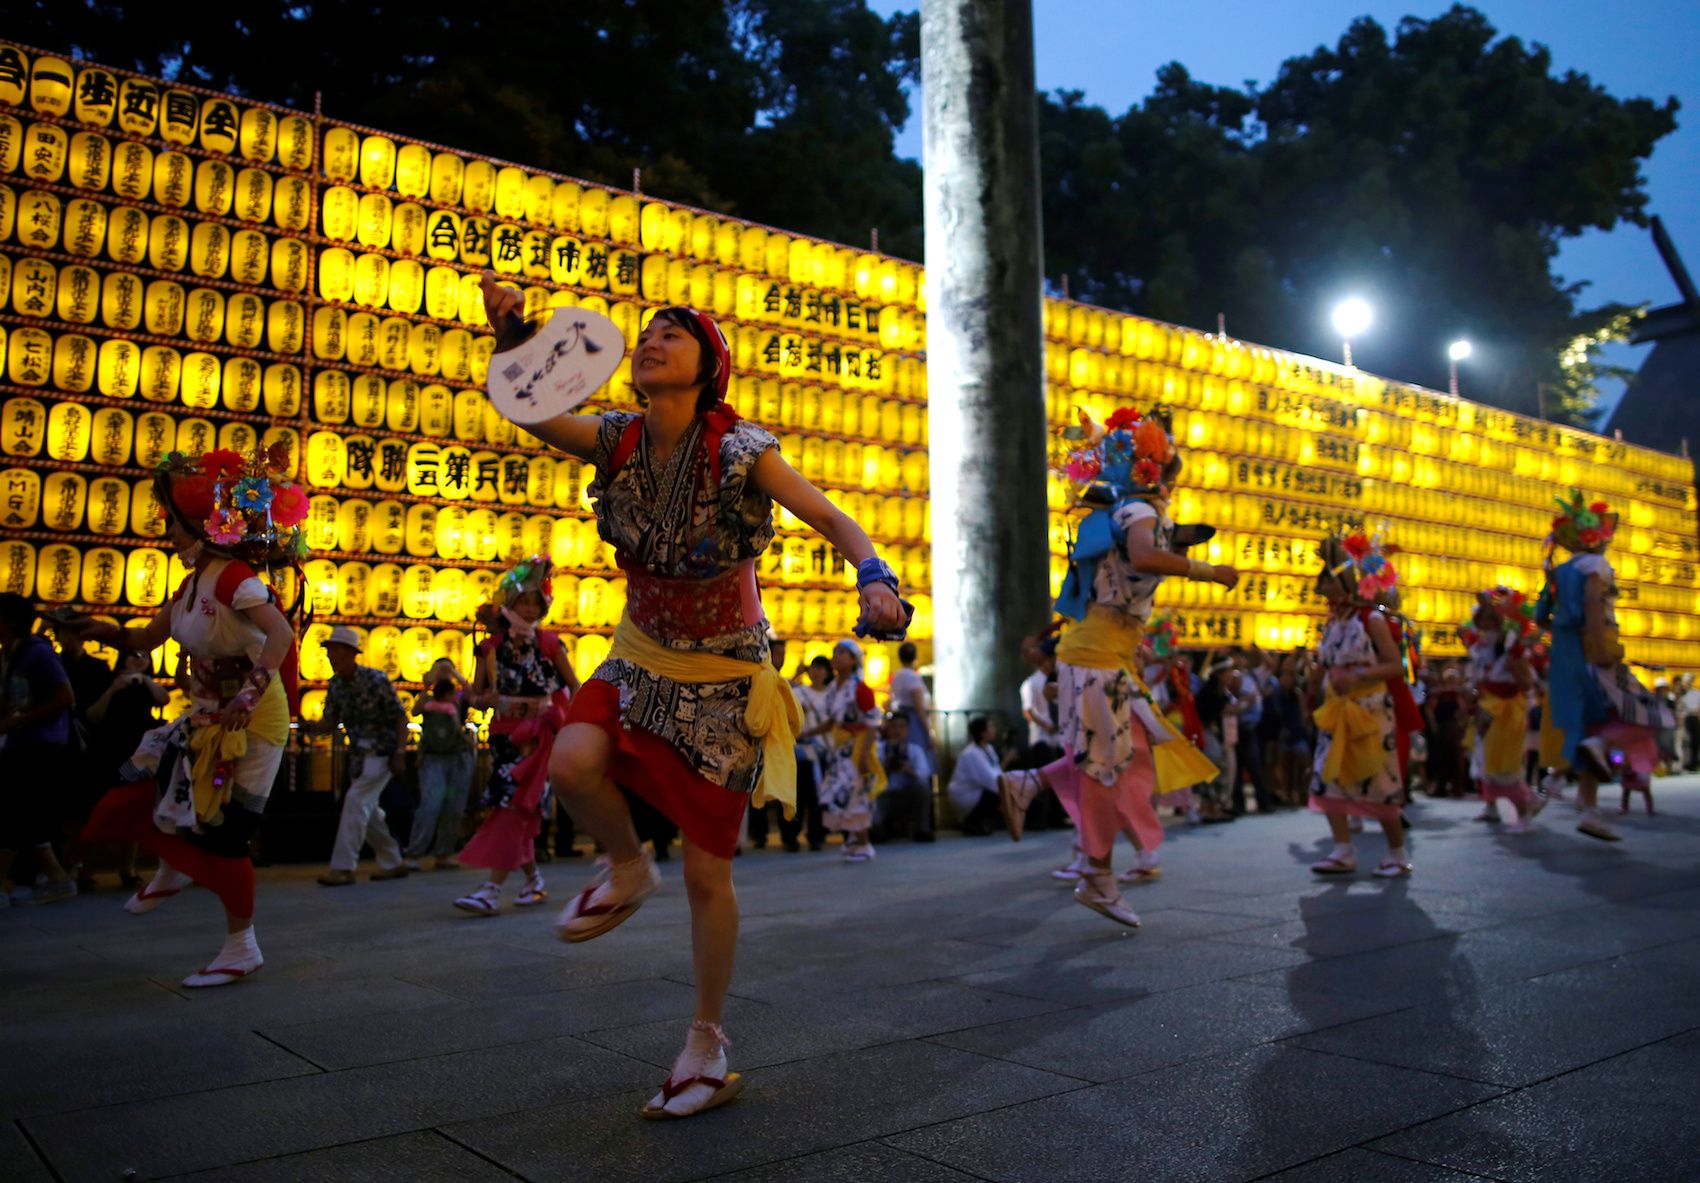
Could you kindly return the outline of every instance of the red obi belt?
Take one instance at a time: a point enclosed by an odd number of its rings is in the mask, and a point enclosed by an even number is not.
[[[641,568],[620,563],[627,577],[627,613],[633,624],[652,638],[702,640],[739,631],[764,619],[752,560],[746,560],[720,575],[705,579],[677,579],[657,577]]]

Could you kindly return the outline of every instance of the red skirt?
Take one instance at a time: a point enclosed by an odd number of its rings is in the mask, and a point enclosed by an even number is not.
[[[717,857],[729,859],[735,855],[749,797],[712,782],[692,769],[673,746],[649,732],[623,727],[618,686],[594,677],[584,683],[569,705],[566,724],[585,723],[601,727],[614,743],[608,774],[618,786],[638,795],[672,822],[691,843]]]

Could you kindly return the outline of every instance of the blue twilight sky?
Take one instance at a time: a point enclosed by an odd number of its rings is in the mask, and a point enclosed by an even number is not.
[[[1406,14],[1432,19],[1447,10],[1450,0],[1390,3],[1380,0],[1195,0],[1181,4],[1154,0],[1034,0],[1037,84],[1042,90],[1080,89],[1090,101],[1118,114],[1150,94],[1158,66],[1178,60],[1199,80],[1231,86],[1271,80],[1282,61],[1323,44],[1333,45],[1356,16],[1372,16],[1391,32]],[[1700,273],[1700,0],[1474,0],[1499,33],[1548,46],[1556,73],[1574,69],[1618,97],[1679,98],[1678,130],[1661,141],[1645,167],[1651,212],[1660,214],[1692,273]],[[1674,301],[1677,293],[1645,229],[1626,225],[1608,233],[1593,231],[1564,244],[1555,269],[1566,281],[1588,280],[1584,305],[1616,301],[1661,305]],[[900,154],[921,158],[920,101],[915,96],[913,116],[897,142]],[[916,0],[869,0],[869,7],[883,14],[919,8]],[[1647,347],[1611,350],[1610,360],[1638,367]]]

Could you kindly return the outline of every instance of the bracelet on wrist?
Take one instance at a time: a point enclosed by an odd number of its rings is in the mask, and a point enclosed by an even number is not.
[[[857,586],[859,591],[871,584],[884,584],[890,587],[894,592],[899,590],[899,584],[895,574],[888,564],[876,554],[864,560],[857,567]]]

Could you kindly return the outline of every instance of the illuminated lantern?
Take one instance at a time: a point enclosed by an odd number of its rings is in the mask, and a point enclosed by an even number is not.
[[[552,554],[554,549],[553,543],[555,523],[555,519],[547,514],[535,514],[525,520],[521,537],[521,548],[524,554]]]
[[[346,336],[347,346],[347,360],[357,366],[373,366],[379,363],[379,325],[377,319],[368,313],[357,312],[348,315]]]
[[[63,208],[59,199],[47,191],[27,189],[17,202],[15,222],[22,245],[52,250],[59,242]]]
[[[181,374],[181,394],[184,405],[194,409],[209,409],[217,406],[221,375],[221,367],[217,358],[207,353],[194,352],[183,356]]]
[[[306,475],[309,483],[317,487],[334,489],[343,486],[346,469],[346,455],[343,438],[339,434],[329,431],[316,431],[308,437],[306,449],[307,470]]]
[[[356,303],[369,308],[378,308],[383,306],[388,297],[390,264],[388,259],[382,255],[367,253],[357,257],[354,265],[353,298]]]
[[[142,352],[131,341],[115,338],[103,342],[99,349],[96,364],[96,371],[99,392],[106,397],[129,398],[136,393],[142,373]],[[23,379],[14,367],[13,380],[22,383]],[[29,330],[20,330],[15,337]]]
[[[78,121],[103,127],[109,126],[115,113],[118,94],[118,84],[113,75],[106,71],[95,67],[86,67],[78,73],[74,107],[75,115]]]
[[[395,141],[380,135],[368,135],[361,141],[359,160],[359,176],[361,184],[369,188],[382,190],[390,188],[395,178],[397,155]]]
[[[444,506],[437,511],[435,527],[436,556],[448,560],[463,558],[464,551],[466,511],[458,506]]]
[[[27,64],[29,68],[29,102],[32,109],[40,113],[63,117],[70,111],[72,103],[73,79],[72,69],[67,62],[55,57],[37,57],[32,64],[19,52],[16,62],[6,62],[12,68],[11,75],[15,78],[19,67]]]
[[[138,548],[130,551],[126,558],[124,579],[125,597],[132,606],[146,608],[159,607],[170,593],[168,561],[164,551],[150,548]]]
[[[0,591],[32,599],[37,565],[37,557],[35,549],[31,544],[17,539],[0,540]]]
[[[460,273],[452,268],[444,266],[433,266],[425,273],[424,304],[427,316],[441,320],[451,320],[457,317],[460,305]]]
[[[417,313],[422,305],[424,292],[424,270],[419,263],[405,259],[389,264],[388,290],[383,299],[392,310],[407,314]]]
[[[419,417],[419,429],[422,434],[442,438],[449,435],[453,424],[453,394],[448,388],[438,384],[431,384],[420,389],[418,393]]]
[[[215,160],[202,160],[196,169],[193,193],[196,207],[200,212],[217,216],[229,215],[234,203],[235,191],[235,171],[226,162]]]
[[[488,218],[473,216],[462,219],[458,257],[461,261],[471,266],[482,268],[491,265],[492,225]],[[477,279],[475,275],[466,278]]]
[[[350,421],[360,427],[380,427],[385,421],[388,397],[386,384],[380,376],[373,374],[356,375],[350,387]]]
[[[367,246],[382,248],[389,245],[393,218],[393,206],[386,195],[374,193],[359,196],[356,219],[356,235],[360,243]]]
[[[430,157],[429,172],[429,195],[433,203],[446,206],[458,205],[461,200],[466,165],[459,157],[449,153],[436,153]],[[398,189],[405,194],[411,195],[410,190],[400,185],[401,169],[398,161]],[[409,149],[403,147],[401,155],[406,158]]]
[[[30,126],[24,137],[24,173],[30,180],[48,183],[57,183],[63,175],[68,154],[69,141],[64,131],[54,125],[38,123]]]
[[[344,423],[348,420],[350,401],[350,382],[347,374],[339,370],[321,370],[315,377],[313,395],[314,418],[323,423]]]
[[[336,611],[346,616],[362,615],[369,600],[369,584],[371,569],[366,563],[356,561],[341,564],[336,571]]]
[[[314,355],[321,360],[331,361],[339,360],[344,356],[347,325],[347,315],[341,309],[333,307],[322,307],[315,310],[313,317],[311,339]]]
[[[251,223],[263,223],[270,217],[274,188],[270,174],[260,169],[245,168],[236,174],[234,212],[237,219]]]
[[[337,565],[330,560],[316,559],[302,564],[309,609],[315,615],[334,615],[338,610]]]
[[[496,517],[492,540],[493,552],[492,557],[506,561],[516,561],[526,554],[524,537],[527,519],[523,513],[509,511]]]
[[[353,254],[342,248],[330,248],[320,252],[318,267],[320,296],[326,300],[347,301],[353,298],[356,266]],[[319,322],[319,315],[328,310],[318,310],[315,314],[315,327]],[[315,331],[315,341],[319,337]]]
[[[415,496],[435,496],[441,493],[442,446],[432,443],[416,443],[409,447],[407,459],[407,491]]]
[[[440,350],[440,371],[443,377],[453,382],[466,382],[470,380],[471,366],[472,335],[464,330],[452,329],[443,331]]]
[[[252,425],[238,421],[225,423],[218,431],[217,444],[219,448],[235,452],[241,455],[252,455],[258,444],[258,437]]]
[[[228,266],[230,237],[229,231],[221,224],[209,222],[197,223],[191,235],[189,258],[190,268],[195,274],[208,278],[221,278]]]
[[[66,602],[75,599],[79,590],[82,554],[76,547],[65,544],[52,544],[41,548],[37,562],[35,595],[37,599],[52,602]]]
[[[541,175],[530,177],[526,184],[522,215],[526,221],[541,225],[550,223],[553,209],[554,183],[551,178]]]
[[[450,210],[437,209],[426,215],[424,231],[424,250],[430,258],[445,261],[453,261],[459,257],[462,232],[462,223],[460,217]]]
[[[20,315],[35,317],[45,317],[54,311],[58,273],[52,264],[36,258],[22,258],[15,264],[12,276],[11,295],[13,311]]]
[[[236,106],[225,98],[208,98],[201,105],[199,115],[199,138],[201,147],[210,151],[228,154],[236,149],[239,137],[240,120]],[[168,92],[168,105],[172,96],[183,92]],[[174,142],[188,143],[187,138]],[[166,139],[173,139],[168,133]]]
[[[396,205],[392,213],[390,237],[390,247],[398,253],[408,256],[417,256],[425,250],[427,215],[424,208],[416,203],[407,202]]]
[[[607,194],[602,194],[606,204],[606,237],[613,243],[624,245],[635,245],[639,242],[640,217],[637,200],[628,194],[610,199]],[[587,226],[587,233],[592,233]]]
[[[410,329],[408,347],[408,367],[412,372],[424,376],[434,376],[439,372],[442,331],[437,325],[425,323],[415,325]]]
[[[94,321],[100,289],[99,275],[91,269],[77,264],[61,269],[58,278],[56,308],[60,320],[78,324],[85,324]],[[81,386],[68,386],[56,379],[56,383],[66,389],[87,390],[86,382]],[[80,337],[76,340],[88,340]]]
[[[405,681],[420,682],[428,672],[435,658],[435,641],[431,630],[423,627],[413,627],[402,632],[398,646],[401,675]]]
[[[266,348],[275,353],[293,354],[301,352],[304,346],[305,311],[300,304],[292,301],[274,301],[266,312]]]
[[[149,228],[148,263],[157,270],[181,271],[186,263],[191,237],[187,222],[171,214],[154,217]]]
[[[252,293],[238,292],[230,296],[225,310],[226,338],[229,344],[238,348],[251,349],[259,347],[263,338],[266,318],[264,301]]]
[[[486,509],[474,509],[466,513],[462,539],[465,558],[487,563],[497,558],[499,553],[497,518],[493,511]]]
[[[468,614],[465,573],[457,568],[446,568],[436,572],[433,582],[434,615],[440,620],[447,622],[462,621]]]
[[[506,222],[496,225],[492,233],[490,252],[493,267],[498,273],[506,275],[519,275],[523,268],[523,232],[516,224]]]
[[[403,572],[401,567],[392,563],[381,563],[372,567],[368,582],[368,603],[364,614],[387,618],[396,616],[400,612]]]
[[[203,343],[217,342],[222,334],[226,312],[224,296],[216,290],[205,288],[198,288],[189,292],[186,300],[184,334],[192,340]]]
[[[358,170],[360,161],[360,137],[354,132],[346,128],[335,127],[325,130],[323,138],[323,172],[332,181],[345,182],[353,180]]]
[[[145,478],[136,482],[132,487],[130,515],[132,532],[143,537],[164,537],[166,524],[160,514],[151,479]]]
[[[41,507],[41,480],[34,471],[24,468],[10,468],[0,473],[0,522],[7,530],[22,530],[35,528]],[[124,486],[127,495],[128,487]]]
[[[416,619],[426,619],[431,617],[435,612],[434,589],[435,570],[431,567],[423,565],[412,565],[405,570],[402,580],[401,605],[402,611],[406,616]]]
[[[62,535],[83,526],[83,510],[88,504],[88,483],[76,473],[53,473],[41,487],[41,511],[42,525],[50,530],[58,530]]]
[[[286,231],[301,232],[307,228],[312,212],[312,196],[310,186],[303,178],[286,176],[274,180],[272,211],[274,223]]]
[[[89,550],[83,557],[83,567],[81,583],[81,598],[85,603],[109,605],[118,603],[122,591],[125,569],[125,560],[122,553],[113,548],[99,547]]]
[[[505,219],[518,219],[524,217],[527,179],[524,171],[508,165],[497,171],[495,179],[495,213]]]
[[[551,241],[550,236],[543,232],[534,230],[525,233],[521,240],[521,249],[522,273],[528,278],[541,280],[550,278],[550,255]]]
[[[287,459],[284,472],[294,473],[302,453],[301,433],[295,428],[274,423],[263,432],[261,443],[265,449],[279,448]]]
[[[554,501],[554,487],[557,462],[552,456],[545,455],[532,457],[527,463],[526,497],[530,504],[538,506],[552,506]]]
[[[322,203],[321,230],[326,237],[339,242],[354,240],[360,221],[360,196],[352,189],[345,186],[330,186],[324,192]]]
[[[378,348],[377,365],[389,370],[404,370],[407,365],[410,323],[401,317],[391,317],[383,320],[378,327],[376,342]]]
[[[100,190],[105,188],[111,173],[112,151],[110,141],[103,135],[93,132],[80,132],[70,137],[68,148],[68,171],[71,184],[81,189]]]
[[[488,161],[474,160],[465,164],[461,205],[466,209],[481,213],[491,211],[494,202],[497,171]]]

